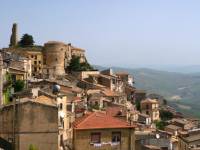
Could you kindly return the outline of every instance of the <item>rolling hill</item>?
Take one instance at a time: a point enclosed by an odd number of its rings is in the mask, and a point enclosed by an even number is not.
[[[191,116],[200,117],[200,74],[195,73],[193,74],[186,74],[171,72],[154,70],[152,69],[141,68],[137,69],[122,68],[116,67],[111,67],[116,71],[126,71],[133,75],[135,79],[135,85],[137,88],[144,89],[149,93],[156,93],[163,96],[168,100],[169,104],[176,108],[179,111]],[[96,68],[103,69],[102,67],[98,67]]]

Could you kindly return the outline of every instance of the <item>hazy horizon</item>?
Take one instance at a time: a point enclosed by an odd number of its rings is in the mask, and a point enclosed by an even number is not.
[[[53,1],[44,0],[42,1],[30,1],[22,0],[18,1],[6,0],[2,0],[0,7],[0,16],[1,22],[0,33],[0,47],[7,47],[9,43],[12,25],[14,22],[18,23],[19,31],[19,37],[25,33],[32,34],[36,43],[41,45],[50,40],[62,41],[86,49],[86,56],[91,64],[110,66],[131,67],[138,66],[181,66],[200,65],[200,61],[199,57],[200,53],[200,8],[200,1],[194,0],[189,2],[185,0],[170,0],[166,1],[158,0],[139,0],[141,1],[129,0],[122,1],[116,0],[107,0],[95,1],[90,0],[80,1],[82,0],[72,1],[67,0]]]

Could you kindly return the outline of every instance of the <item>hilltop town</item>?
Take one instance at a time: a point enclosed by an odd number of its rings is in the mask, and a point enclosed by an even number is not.
[[[200,123],[198,119],[194,118],[188,118],[168,105],[166,100],[161,96],[154,94],[147,94],[145,89],[138,89],[134,87],[135,79],[127,72],[117,72],[110,68],[103,70],[99,70],[95,68],[88,62],[85,49],[79,48],[70,43],[54,41],[48,41],[41,46],[35,45],[31,35],[26,34],[18,41],[18,24],[13,24],[9,47],[0,49],[0,145],[0,149],[31,150],[133,150],[195,150],[200,149]]]

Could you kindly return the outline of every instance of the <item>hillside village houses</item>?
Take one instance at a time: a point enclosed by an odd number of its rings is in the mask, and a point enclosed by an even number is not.
[[[182,115],[156,98],[149,98],[145,91],[134,87],[134,77],[128,73],[124,72],[116,72],[112,69],[101,70],[93,69],[87,61],[84,49],[76,47],[66,43],[54,41],[47,42],[42,46],[27,46],[23,47],[18,45],[17,24],[14,23],[9,47],[1,49],[0,56],[0,149],[6,149],[25,150],[29,149],[46,150],[114,150],[182,150],[198,148],[200,139],[198,135],[199,127],[199,120],[194,118],[187,118]],[[79,68],[73,70],[72,62],[76,62],[76,68],[79,64]]]

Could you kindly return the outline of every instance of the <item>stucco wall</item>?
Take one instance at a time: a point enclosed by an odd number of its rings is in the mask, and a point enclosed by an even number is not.
[[[27,150],[30,145],[32,144],[38,148],[40,150],[56,150],[58,147],[58,122],[57,107],[49,106],[36,103],[32,102],[27,102],[21,105],[16,105],[16,120],[15,124],[16,142],[16,150]],[[0,109],[0,136],[5,139],[8,140],[8,139],[14,137],[12,136],[13,126],[13,105],[5,107],[2,109]]]
[[[117,150],[130,150],[131,146],[133,146],[133,142],[134,140],[132,138],[132,143],[130,143],[131,139],[130,135],[132,134],[133,137],[133,130],[127,129],[101,129],[97,130],[80,130],[74,131],[74,150],[96,150],[94,149],[103,150],[113,150],[114,147]],[[95,133],[93,132],[100,132],[101,134],[101,143],[105,142],[106,143],[111,142],[112,140],[112,132],[121,132],[121,144],[116,146],[106,145],[99,147],[95,147],[91,144],[91,133]]]

